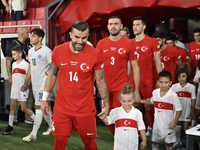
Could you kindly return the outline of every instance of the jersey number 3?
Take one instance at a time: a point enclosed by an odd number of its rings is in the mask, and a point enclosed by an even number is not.
[[[110,61],[111,65],[113,65],[115,64],[115,57],[111,57],[111,63]]]
[[[78,80],[77,72],[74,73],[74,76],[72,71],[69,72],[70,76],[70,82],[74,81],[77,82],[78,82],[79,78]]]

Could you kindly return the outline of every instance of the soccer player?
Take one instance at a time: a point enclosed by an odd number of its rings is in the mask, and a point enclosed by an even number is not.
[[[143,120],[142,114],[138,109],[134,108],[133,104],[134,102],[134,93],[132,90],[132,85],[128,83],[126,83],[121,91],[119,95],[119,99],[122,107],[118,107],[111,110],[109,116],[99,116],[105,124],[111,124],[115,123],[115,130],[116,130],[114,138],[114,146],[113,150],[137,150],[138,148],[138,132],[139,130],[142,137],[141,148],[141,149],[145,149],[146,147],[146,143],[145,126]]]
[[[119,31],[123,28],[122,22],[120,17],[116,16],[112,16],[108,19],[108,23],[107,27],[110,34],[110,36],[103,39],[99,41],[97,45],[97,49],[100,49],[101,52],[103,57],[105,74],[105,78],[107,83],[109,94],[109,106],[110,106],[109,110],[121,106],[121,104],[118,99],[121,89],[123,89],[124,84],[128,82],[127,67],[127,63],[130,59],[134,74],[134,80],[136,83],[135,90],[135,95],[137,100],[140,96],[139,93],[139,89],[140,75],[139,70],[140,70],[138,65],[137,60],[133,46],[131,46],[131,40],[122,36]],[[108,126],[111,132],[114,134],[114,126]]]
[[[23,52],[23,48],[21,46],[17,45],[18,46],[14,46],[11,50],[12,50],[12,55],[15,61],[12,65],[12,81],[11,94],[10,99],[11,97],[11,103],[9,117],[9,124],[6,129],[1,132],[3,134],[12,134],[14,133],[13,128],[14,114],[17,107],[18,106],[17,101],[20,101],[22,111],[28,114],[33,120],[35,119],[35,115],[34,114],[31,110],[27,108],[26,103],[28,96],[29,89],[23,92],[20,89],[23,84],[25,80],[29,65],[29,63],[25,61],[22,57]],[[30,81],[29,84],[30,86]]]
[[[141,100],[141,103],[154,105],[155,114],[154,115],[154,120],[152,136],[152,150],[159,150],[159,143],[164,140],[166,144],[166,150],[171,150],[173,145],[176,141],[176,137],[175,128],[179,118],[180,117],[182,108],[181,107],[180,101],[177,95],[170,87],[172,83],[171,78],[171,74],[168,70],[164,70],[158,74],[158,81],[157,81],[160,88],[153,91],[153,95],[151,99],[149,100]]]
[[[144,31],[146,28],[146,22],[144,18],[138,16],[133,18],[133,31],[136,37],[132,40],[133,43],[137,53],[137,58],[140,69],[141,78],[140,83],[140,93],[143,99],[150,99],[152,95],[152,92],[154,88],[153,75],[153,57],[155,60],[156,69],[158,73],[162,70],[160,53],[159,44],[156,39],[145,35]],[[148,123],[148,129],[150,133],[151,134],[153,122],[153,114],[154,114],[153,110],[153,106],[147,105],[145,105],[146,112],[146,116]],[[137,86],[133,79],[133,73],[131,69],[130,79],[130,83]],[[141,109],[141,104],[134,104],[134,106]]]
[[[42,44],[42,40],[44,36],[44,32],[42,29],[36,28],[30,31],[31,35],[30,39],[31,43],[31,44],[35,46],[29,50],[29,59],[30,63],[28,72],[24,84],[21,88],[22,92],[23,91],[27,88],[27,83],[30,79],[31,77],[33,93],[35,100],[35,106],[36,116],[35,118],[32,132],[27,136],[22,139],[27,142],[34,141],[38,138],[36,136],[39,128],[42,121],[43,116],[41,108],[42,99],[43,91],[46,79],[50,69],[51,58],[52,50],[50,49],[46,46]],[[45,135],[49,135],[52,131],[52,115],[50,112],[48,116],[44,115],[44,117],[49,127],[47,131],[42,134]],[[48,98],[49,102],[52,100],[51,94]]]
[[[96,81],[99,92],[101,96],[104,101],[105,106],[102,111],[99,115],[108,115],[109,107],[108,91],[105,80],[104,75],[104,66],[102,58],[100,51],[86,44],[89,33],[89,26],[86,22],[82,21],[76,21],[72,26],[70,34],[71,41],[58,46],[53,50],[51,68],[46,81],[42,101],[42,110],[47,116],[49,109],[49,105],[46,100],[55,83],[58,75],[59,86],[53,112],[53,135],[55,136],[54,143],[54,150],[64,150],[67,143],[70,135],[73,129],[80,134],[82,140],[85,145],[85,150],[97,150],[97,146],[95,142],[94,138],[96,138],[96,124],[95,119],[96,115],[96,111],[94,99],[94,75],[96,80]]]
[[[172,75],[172,81],[173,85],[175,82],[175,80],[176,64],[178,67],[179,68],[183,67],[182,64],[181,56],[178,51],[174,48],[170,46],[165,44],[165,33],[161,31],[159,31],[155,32],[152,36],[152,37],[156,38],[160,45],[161,57],[162,70],[168,70]]]
[[[193,34],[195,41],[194,41],[188,44],[190,45],[188,45],[189,49],[190,60],[191,68],[191,78],[193,79],[195,75],[196,69],[198,65],[198,61],[200,57],[200,28],[196,28],[193,33]]]
[[[184,68],[185,66],[188,70],[190,74],[191,72],[191,68],[189,60],[189,57],[185,49],[184,49],[180,47],[176,46],[176,40],[177,42],[175,35],[173,34],[168,34],[166,37],[166,44],[167,44],[175,48],[176,48],[176,49],[181,56],[183,65]]]

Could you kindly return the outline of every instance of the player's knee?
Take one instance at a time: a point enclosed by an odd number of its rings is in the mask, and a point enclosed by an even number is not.
[[[90,149],[92,150],[92,148],[95,150],[96,148],[96,143],[94,139],[95,138],[85,137],[87,136],[82,136],[81,138],[83,142],[85,145],[90,147],[91,148],[87,150],[91,150]]]
[[[54,139],[54,150],[64,150],[66,145],[68,141],[68,136],[60,135],[56,135]]]

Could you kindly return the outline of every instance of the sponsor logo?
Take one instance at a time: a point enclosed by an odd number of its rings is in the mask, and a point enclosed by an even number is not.
[[[61,63],[61,66],[67,65],[67,63]]]
[[[128,129],[124,129],[124,131],[130,130]]]
[[[191,52],[194,52],[196,50],[191,50]]]
[[[76,66],[78,63],[79,62],[70,61],[71,65],[72,65]]]
[[[137,51],[140,47],[141,46],[136,46]]]
[[[87,133],[88,137],[90,135],[94,135],[94,133]]]
[[[111,51],[114,51],[118,48],[115,47],[111,47]]]
[[[103,50],[103,52],[106,52],[110,50],[108,48],[107,50]]]

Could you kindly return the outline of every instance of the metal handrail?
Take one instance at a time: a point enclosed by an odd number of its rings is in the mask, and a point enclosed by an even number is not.
[[[0,26],[0,28],[14,28],[18,27],[16,28],[21,27],[32,27],[39,26],[40,28],[41,29],[42,29],[42,25],[38,24],[33,25],[35,24],[31,25],[19,25],[5,26]]]

